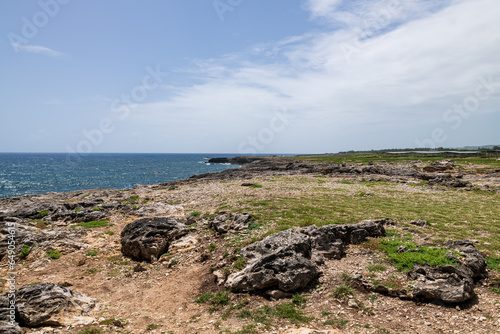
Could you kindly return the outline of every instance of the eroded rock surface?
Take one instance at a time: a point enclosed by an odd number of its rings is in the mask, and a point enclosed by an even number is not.
[[[319,277],[320,271],[315,263],[322,263],[317,259],[323,256],[331,258],[342,258],[345,254],[344,249],[346,244],[363,242],[367,237],[377,237],[386,235],[382,222],[367,221],[353,225],[329,225],[321,227],[313,226],[291,229],[274,234],[258,242],[252,244],[242,249],[240,254],[250,260],[249,264],[242,271],[230,275],[226,282],[226,286],[236,291],[274,290],[278,289],[287,292],[303,288]]]
[[[248,228],[249,223],[255,220],[249,213],[241,213],[236,214],[224,212],[218,212],[216,216],[210,219],[209,223],[209,227],[215,231],[219,233],[223,233],[240,231]]]
[[[157,259],[168,250],[169,244],[174,240],[188,233],[188,228],[182,222],[168,218],[143,218],[135,221],[125,226],[121,233],[121,250],[123,254],[137,260],[152,261]]]
[[[89,312],[93,310],[97,305],[97,301],[79,292],[50,283],[41,283],[31,286],[26,286],[16,290],[15,315],[19,325],[12,327],[6,329],[10,331],[2,331],[2,333],[22,333],[19,324],[25,327],[50,326],[65,326],[81,322],[85,318],[89,318]],[[2,320],[5,318],[5,304],[9,302],[7,295],[0,296],[0,327],[3,326]]]

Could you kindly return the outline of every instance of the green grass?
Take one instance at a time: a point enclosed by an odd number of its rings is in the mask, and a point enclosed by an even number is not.
[[[102,333],[100,329],[96,327],[90,327],[92,328],[87,328],[82,330],[77,333],[79,334],[100,334]]]
[[[262,188],[263,186],[259,184],[253,184],[248,187],[250,188]]]
[[[323,322],[324,325],[328,325],[338,329],[344,329],[349,321],[349,320],[341,318],[336,318],[332,319],[329,319]]]
[[[60,258],[61,254],[59,251],[55,250],[49,250],[46,252],[46,256],[47,256],[53,259],[57,259]]]
[[[33,220],[29,220],[30,223],[36,223],[35,227],[41,229],[45,229],[49,227],[49,222],[44,221],[40,219],[35,219]]]
[[[425,246],[418,247],[412,242],[405,242],[398,239],[387,238],[380,240],[379,249],[386,253],[391,262],[398,270],[407,271],[412,270],[415,264],[428,264],[432,266],[451,265],[456,264],[455,261],[445,256],[450,250],[432,247],[423,247]],[[398,253],[397,250],[399,246],[404,246],[412,251]]]
[[[99,221],[92,221],[75,224],[70,227],[74,228],[80,226],[86,228],[95,228],[102,227],[111,226],[108,220],[101,220]]]
[[[201,212],[199,211],[194,211],[190,213],[190,216],[197,217],[201,215]]]
[[[353,296],[354,294],[354,289],[349,286],[345,285],[339,285],[333,289],[333,296],[338,299],[340,299],[349,296]]]
[[[217,245],[215,244],[210,244],[208,247],[209,252],[212,252],[216,250],[217,249]]]
[[[92,250],[88,252],[87,251],[86,256],[96,256],[99,252],[99,250]]]
[[[109,230],[105,232],[106,235],[110,235],[111,236],[115,234],[115,233],[116,232],[112,231]]]
[[[495,293],[498,294],[500,294],[500,288],[495,287],[491,287],[490,290]]]
[[[387,270],[387,267],[381,264],[373,264],[375,265],[371,265],[368,267],[368,271],[373,272],[383,272]]]
[[[432,224],[420,233],[429,235],[438,242],[450,239],[476,239],[480,241],[480,249],[487,250],[492,254],[500,253],[500,238],[494,237],[500,234],[500,195],[491,192],[477,191],[466,192],[454,190],[444,191],[430,191],[426,189],[397,184],[374,182],[370,188],[365,184],[340,185],[336,183],[329,184],[330,187],[324,190],[319,189],[312,192],[304,187],[304,195],[292,196],[266,195],[266,192],[256,200],[241,200],[232,205],[220,207],[227,211],[252,212],[264,228],[268,230],[267,235],[291,228],[311,225],[344,224],[356,223],[363,220],[389,217],[409,221],[416,219],[424,219]],[[312,177],[305,181],[295,177],[290,177],[286,180],[306,186],[316,182]],[[370,196],[358,196],[362,193],[371,192]]]
[[[488,256],[484,258],[487,264],[488,269],[497,270],[495,271],[500,271],[500,256]]]
[[[230,302],[230,296],[228,292],[224,291],[225,292],[221,292],[213,293],[209,292],[205,293],[196,299],[195,302],[198,303],[204,304],[206,303],[211,304],[217,306],[228,305]]]
[[[42,218],[48,215],[49,211],[48,210],[44,210],[39,212],[39,217]]]
[[[233,262],[233,267],[238,270],[242,270],[246,265],[246,263],[247,259],[243,257],[238,257],[234,263]]]

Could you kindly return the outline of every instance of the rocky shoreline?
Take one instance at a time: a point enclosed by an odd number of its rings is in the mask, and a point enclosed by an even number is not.
[[[476,248],[477,242],[456,239],[438,247],[451,262],[441,265],[419,264],[406,273],[390,268],[382,253],[371,249],[387,236],[386,229],[393,235],[408,233],[416,240],[427,225],[426,220],[404,221],[390,218],[366,220],[352,224],[297,227],[268,235],[251,213],[217,211],[220,196],[227,196],[232,200],[258,195],[262,180],[297,177],[313,181],[319,176],[333,182],[374,181],[402,185],[425,183],[428,191],[436,192],[457,189],[465,191],[479,190],[498,195],[500,182],[500,170],[485,171],[463,168],[447,161],[430,164],[417,161],[410,164],[336,164],[307,162],[275,157],[240,157],[217,159],[209,162],[242,164],[242,168],[194,176],[188,179],[124,190],[102,189],[0,199],[0,264],[4,295],[0,299],[0,331],[7,333],[83,333],[86,328],[97,333],[119,332],[123,329],[135,332],[210,333],[220,333],[224,324],[229,332],[242,333],[335,333],[340,329],[346,332],[379,333],[380,328],[389,327],[398,332],[432,333],[444,330],[461,332],[474,316],[483,333],[500,329],[500,320],[493,317],[500,307],[489,287],[497,283],[497,274],[487,269],[483,254]],[[10,254],[16,254],[16,280],[14,317],[12,321],[10,287],[8,278]],[[414,317],[427,307],[442,316],[426,315],[428,321],[410,320],[408,312]],[[373,321],[375,325],[347,327],[339,320],[348,313],[352,324]],[[324,288],[335,291],[340,286],[345,287],[347,294],[332,299]],[[424,248],[401,247],[396,252],[401,255],[422,252]],[[439,320],[445,313],[462,327],[451,327]],[[285,306],[298,317],[278,316]],[[11,229],[15,230],[15,243],[11,253],[9,249]],[[297,297],[306,294],[309,302],[297,302]],[[407,310],[403,313],[390,307],[391,303]],[[380,278],[370,269],[378,266],[381,271]],[[212,300],[213,296],[225,297],[224,302]],[[218,320],[215,326],[211,320],[214,311]],[[283,192],[281,183],[276,183],[278,192]],[[302,306],[310,316],[302,316]],[[137,291],[135,298],[126,291]],[[212,305],[208,313],[204,302]],[[269,314],[260,314],[266,307]],[[276,324],[263,319],[273,318]],[[136,314],[144,314],[142,321]]]

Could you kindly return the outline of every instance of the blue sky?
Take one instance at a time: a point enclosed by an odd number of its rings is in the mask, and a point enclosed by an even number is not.
[[[496,0],[399,0],[278,0],[152,1],[41,0],[37,1],[3,1],[0,5],[0,95],[1,99],[0,152],[145,152],[318,153],[365,149],[500,144],[500,2]]]

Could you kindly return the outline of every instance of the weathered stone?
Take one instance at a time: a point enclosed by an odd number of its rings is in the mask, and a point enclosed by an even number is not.
[[[249,291],[273,289],[278,289],[286,292],[304,288],[310,283],[318,277],[320,273],[316,266],[307,258],[301,254],[296,252],[291,248],[282,248],[275,252],[261,257],[252,261],[244,270],[231,275],[226,282],[226,286],[236,291]]]
[[[22,326],[33,327],[43,325],[63,326],[73,324],[75,319],[84,316],[88,316],[88,314],[96,305],[96,300],[88,297],[77,291],[70,290],[51,283],[41,283],[36,285],[23,287],[16,291],[16,314]]]
[[[11,310],[10,305],[10,301],[7,295],[3,295],[5,296],[0,296],[0,333],[11,334],[22,334],[23,332],[19,325],[16,321],[15,314],[15,305]]]
[[[487,278],[487,270],[486,272],[487,265],[484,259],[479,250],[475,248],[474,244],[470,241],[466,240],[459,240],[452,242],[448,242],[448,248],[455,250],[459,252],[465,256],[465,265],[473,272],[472,278]]]
[[[472,274],[467,268],[462,268],[455,266],[449,265],[434,267],[427,265],[416,265],[414,269],[409,272],[407,276],[418,281],[413,288],[413,296],[428,299],[438,299],[450,303],[457,303],[466,301],[474,296]]]
[[[421,227],[426,227],[427,225],[427,221],[419,219],[416,219],[409,222],[412,226],[413,225]]]
[[[137,260],[152,261],[156,260],[163,254],[168,251],[169,244],[174,240],[188,233],[187,227],[179,221],[167,218],[145,218],[133,222],[125,226],[121,233],[121,250],[123,254]]]
[[[231,231],[235,232],[247,229],[250,222],[254,221],[254,219],[251,215],[247,213],[235,214],[224,212],[218,212],[216,216],[210,219],[209,223],[209,227],[215,231],[219,233],[227,233]]]

